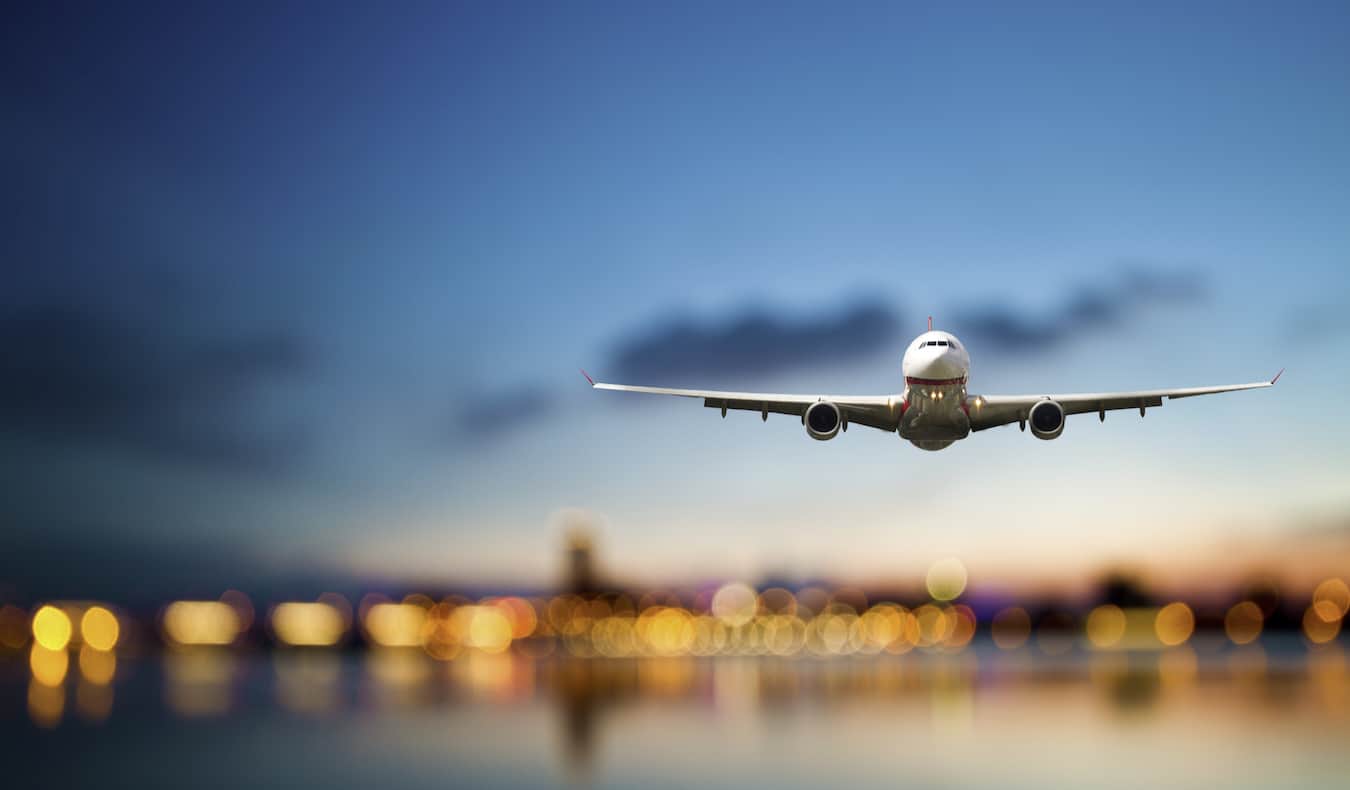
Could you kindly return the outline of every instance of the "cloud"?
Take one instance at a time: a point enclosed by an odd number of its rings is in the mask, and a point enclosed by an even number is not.
[[[720,321],[702,321],[689,317],[678,317],[620,342],[615,347],[604,375],[615,380],[634,383],[663,383],[712,377],[729,372],[746,377],[767,375],[813,364],[865,356],[893,345],[900,320],[892,308],[874,301],[852,303],[831,314],[801,317],[750,307]]]
[[[302,432],[295,426],[278,428],[256,425],[255,403],[270,387],[293,380],[312,366],[312,352],[295,336],[282,332],[258,333],[240,337],[196,341],[166,328],[152,330],[143,325],[79,307],[29,308],[0,316],[0,381],[0,415],[15,432],[57,444],[109,446],[167,461],[182,461],[217,467],[270,471],[291,463],[303,444]]]
[[[1208,285],[1203,277],[1193,272],[1172,273],[1130,268],[1115,281],[1105,286],[1083,287],[1068,292],[1059,305],[1046,314],[1027,313],[1002,305],[988,305],[959,309],[953,313],[952,329],[968,343],[999,352],[1011,353],[1040,351],[1056,346],[1085,332],[1121,326],[1138,310],[1157,305],[1185,305],[1201,303],[1208,295]]]

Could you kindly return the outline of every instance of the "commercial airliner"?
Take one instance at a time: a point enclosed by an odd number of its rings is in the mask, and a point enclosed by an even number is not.
[[[1103,422],[1107,411],[1137,408],[1143,417],[1147,408],[1161,406],[1164,398],[1173,399],[1274,386],[1283,371],[1268,381],[1221,386],[1117,392],[1046,395],[968,395],[967,388],[971,360],[965,346],[950,332],[933,330],[931,317],[928,331],[918,336],[905,351],[901,364],[905,387],[901,394],[870,396],[797,395],[677,389],[595,382],[583,369],[582,373],[595,389],[704,399],[704,407],[719,408],[724,419],[729,410],[757,411],[765,421],[770,412],[798,416],[809,437],[824,441],[835,437],[854,423],[896,434],[923,450],[940,451],[973,432],[1014,423],[1043,441],[1058,438],[1063,432],[1067,415],[1096,412]]]

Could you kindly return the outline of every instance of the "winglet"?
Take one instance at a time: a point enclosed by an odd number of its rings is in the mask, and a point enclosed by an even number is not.
[[[928,331],[932,332],[932,327],[933,317],[930,315],[928,318]]]
[[[1283,367],[1271,380],[1269,384],[1273,385],[1277,382],[1282,375],[1285,370]]]
[[[593,388],[595,386],[595,382],[584,369],[579,369],[582,374],[586,379]]]

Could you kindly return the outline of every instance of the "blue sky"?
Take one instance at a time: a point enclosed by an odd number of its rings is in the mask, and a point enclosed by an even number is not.
[[[510,3],[355,9],[42,9],[14,12],[5,32],[3,167],[11,286],[0,297],[10,395],[3,397],[5,512],[46,584],[80,586],[70,553],[171,557],[189,567],[223,555],[240,574],[343,575],[549,582],[557,576],[560,514],[576,508],[599,518],[606,561],[631,577],[676,580],[781,572],[873,579],[905,575],[948,553],[964,557],[976,579],[1075,578],[1116,561],[1166,565],[1249,534],[1248,548],[1345,515],[1350,426],[1338,405],[1350,377],[1350,58],[1345,4],[1138,4],[1110,9],[1071,4],[883,4],[852,7]],[[929,313],[965,338],[974,358],[972,391],[995,393],[1121,389],[1255,380],[1291,368],[1278,390],[1175,403],[1148,416],[1076,421],[1052,444],[1003,428],[934,455],[861,428],[828,444],[810,441],[792,420],[721,419],[692,403],[642,403],[586,390],[577,366],[603,377],[639,369],[660,385],[871,393],[899,390],[899,354]],[[702,338],[693,359],[662,356],[672,337]],[[1081,326],[1062,319],[1084,303],[1108,309]],[[996,326],[1028,328],[1035,342],[1011,342]],[[838,336],[839,353],[803,340]]]

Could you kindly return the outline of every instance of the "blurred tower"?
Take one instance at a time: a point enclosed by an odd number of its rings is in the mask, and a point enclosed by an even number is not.
[[[565,586],[568,592],[582,595],[598,592],[598,582],[594,565],[593,544],[590,530],[582,526],[574,526],[567,532],[565,562]]]

